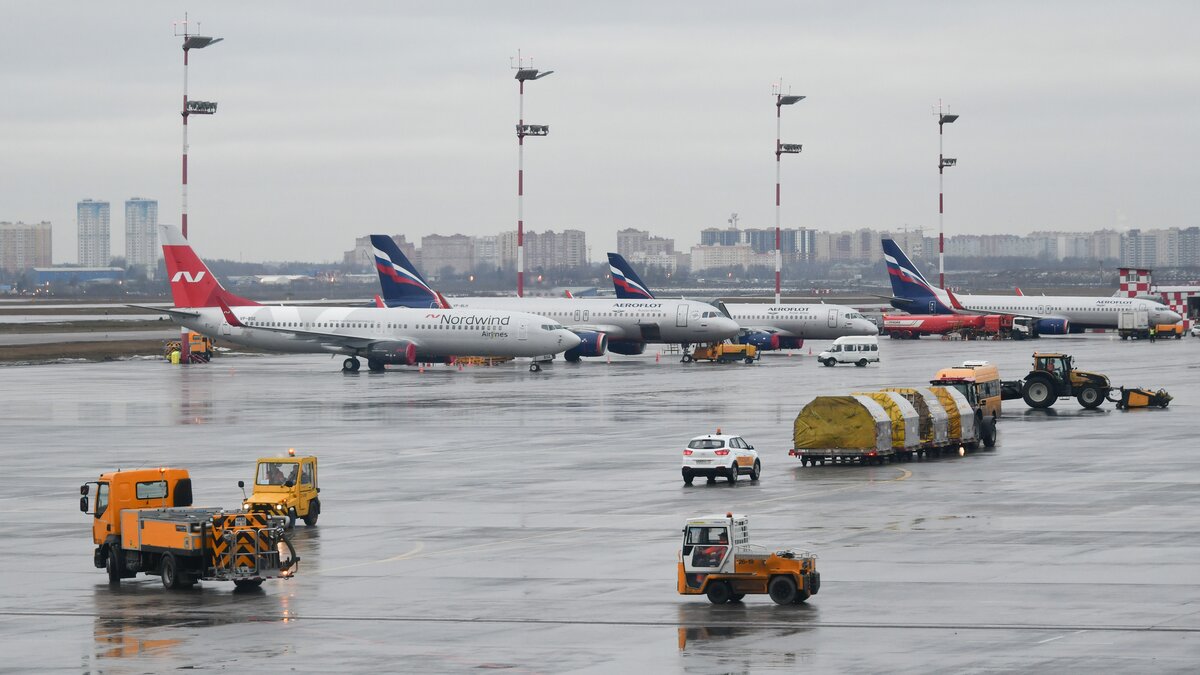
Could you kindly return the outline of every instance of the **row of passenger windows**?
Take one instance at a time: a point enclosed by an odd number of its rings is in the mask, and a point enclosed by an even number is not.
[[[318,328],[355,328],[378,329],[382,327],[390,329],[408,329],[408,324],[394,323],[340,321],[334,322],[281,322],[259,321],[253,319],[246,322],[249,326],[257,326],[283,328],[299,328],[303,329]],[[458,330],[498,328],[503,326],[469,325],[415,324],[413,329],[422,330],[444,329],[449,330]],[[542,324],[541,328],[548,331],[559,330],[565,328],[557,324]]]

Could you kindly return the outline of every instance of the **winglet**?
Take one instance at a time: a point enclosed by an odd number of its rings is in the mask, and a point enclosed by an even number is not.
[[[952,307],[957,310],[966,310],[959,302],[953,292],[946,288],[945,290],[951,302]]]
[[[569,299],[573,299],[574,297],[570,290],[566,288],[565,293],[565,297]]]
[[[245,326],[235,315],[223,298],[218,297],[217,300],[221,309],[226,322],[235,327],[244,328]]]

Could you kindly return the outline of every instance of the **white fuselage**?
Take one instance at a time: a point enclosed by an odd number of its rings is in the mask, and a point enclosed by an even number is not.
[[[864,317],[856,310],[845,306],[822,304],[777,304],[731,303],[725,302],[724,306],[731,316],[739,325],[748,330],[769,329],[776,331],[778,335],[809,339],[833,339],[844,336],[861,335],[878,335],[878,326]]]
[[[201,314],[196,318],[175,318],[190,329],[222,340],[272,351],[307,353],[355,354],[359,349],[337,341],[324,341],[313,333],[330,334],[367,344],[374,342],[401,341],[414,343],[420,356],[500,356],[531,357],[560,353],[579,344],[578,337],[546,317],[520,312],[392,308],[261,306],[235,306],[231,310],[244,328],[229,324],[220,308],[189,308]],[[282,332],[292,328],[298,333]]]
[[[1080,328],[1117,328],[1120,313],[1135,310],[1147,311],[1151,324],[1175,324],[1181,319],[1180,315],[1160,303],[1136,298],[1103,297],[970,295],[954,295],[961,306],[972,313],[989,313],[1038,318],[1066,318],[1072,326]],[[910,311],[919,312],[919,308],[914,308]]]
[[[500,309],[531,312],[548,317],[575,331],[592,330],[606,333],[610,340],[625,340],[652,343],[713,343],[737,336],[739,325],[711,305],[695,301],[662,299],[635,300],[630,299],[467,297],[447,298],[452,307],[474,309]]]

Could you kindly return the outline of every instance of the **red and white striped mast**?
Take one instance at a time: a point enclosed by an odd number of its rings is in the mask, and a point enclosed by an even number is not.
[[[777,118],[777,136],[775,150],[776,164],[775,207],[775,305],[781,304],[781,271],[782,265],[781,242],[781,158],[782,154],[797,154],[801,152],[802,144],[782,144],[781,139],[781,111],[783,105],[793,105],[807,97],[788,94],[782,95],[782,77],[777,85],[773,85],[773,94],[776,98]]]
[[[526,81],[539,79],[549,75],[555,71],[540,72],[536,69],[525,66],[519,50],[515,65],[510,57],[510,66],[517,71],[515,77],[519,84],[519,119],[516,129],[518,140],[518,200],[517,243],[517,296],[523,297],[524,258],[523,249],[524,238],[523,217],[523,169],[524,137],[529,136],[548,136],[548,125],[526,125],[523,116],[523,103],[524,85]],[[529,65],[532,66],[532,58]]]
[[[183,79],[182,138],[182,179],[181,202],[181,231],[184,238],[188,237],[188,203],[187,199],[188,177],[187,169],[188,149],[188,117],[193,114],[211,115],[215,113],[217,106],[216,102],[200,101],[188,101],[188,58],[190,50],[203,48],[224,40],[191,33],[186,13],[184,21],[173,23],[175,36],[183,38],[182,46],[184,58]],[[190,352],[187,336],[189,329],[181,326],[181,363],[188,363],[190,359]],[[199,21],[195,26],[199,29]]]
[[[956,165],[956,159],[943,157],[943,128],[945,124],[952,123],[958,119],[959,115],[944,114],[942,102],[940,98],[936,113],[939,126],[939,161],[938,165],[939,171],[939,287],[945,289],[944,272],[944,228],[943,224],[944,206],[943,174],[944,168]]]

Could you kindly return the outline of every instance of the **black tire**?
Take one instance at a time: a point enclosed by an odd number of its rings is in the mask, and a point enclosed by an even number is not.
[[[234,579],[235,590],[240,591],[247,591],[260,588],[264,581],[263,579]]]
[[[761,466],[760,461],[756,459],[754,463],[751,471],[750,476],[751,481],[758,481],[760,477],[761,473]]]
[[[303,517],[306,526],[312,527],[316,525],[318,521],[320,510],[320,501],[315,499],[310,502],[309,507],[308,514]]]
[[[349,357],[343,361],[343,372],[359,372],[360,364],[357,358]]]
[[[530,365],[529,370],[531,372],[540,372],[541,370],[541,366],[537,363],[535,362]]]
[[[835,364],[835,360],[832,358],[827,358],[822,362],[824,366],[829,367],[833,367]]]
[[[996,422],[990,418],[985,418],[981,425],[980,435],[983,445],[987,448],[992,448],[996,445],[997,431]]]
[[[686,468],[682,470],[682,477],[685,485],[689,486],[693,484],[694,477],[694,473],[689,469]]]
[[[572,353],[569,351],[564,353],[564,357],[565,361],[572,363],[579,363],[581,360],[581,355],[577,353]]]
[[[751,357],[745,357],[744,362],[745,364],[749,365],[754,363],[754,359]]]
[[[376,373],[385,371],[385,364],[381,361],[374,359],[368,359],[367,362],[368,368],[370,372],[376,372]]]
[[[1057,398],[1053,385],[1047,378],[1041,377],[1026,380],[1022,388],[1022,396],[1024,400],[1030,407],[1040,409],[1049,408],[1056,402]]]
[[[863,358],[858,360],[855,364],[858,367],[865,367],[869,364],[868,363],[867,359]]]
[[[1077,400],[1081,406],[1087,409],[1094,409],[1100,406],[1105,400],[1105,394],[1099,387],[1088,385],[1080,389],[1077,395]]]
[[[119,584],[124,572],[123,559],[119,548],[110,544],[107,549],[106,566],[106,570],[110,584]]]
[[[682,364],[683,363],[690,363],[694,360],[692,356],[688,354],[684,354],[681,359]]]
[[[795,604],[800,604],[804,603],[811,597],[811,593],[806,590],[798,590],[796,596],[795,600],[792,602]]]
[[[779,575],[770,579],[768,586],[768,593],[772,601],[780,605],[785,605],[794,603],[798,594],[798,588],[796,582],[791,576]]]
[[[726,478],[728,483],[732,484],[736,483],[739,471],[736,461],[735,464],[731,466],[727,472]]]
[[[729,602],[741,602],[744,598],[746,594],[744,593],[733,593],[730,598]]]
[[[709,583],[706,594],[710,602],[715,605],[725,604],[733,598],[734,594],[732,588],[727,581],[718,580]]]
[[[160,562],[160,575],[162,584],[165,590],[173,590],[182,588],[184,584],[182,581],[182,573],[173,554],[165,553]]]

